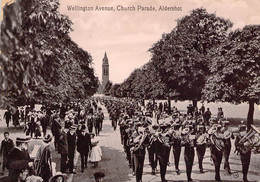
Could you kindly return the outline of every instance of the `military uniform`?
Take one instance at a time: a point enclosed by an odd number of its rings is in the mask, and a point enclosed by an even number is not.
[[[210,149],[211,153],[211,157],[213,161],[215,168],[215,180],[217,181],[221,181],[220,174],[220,167],[222,160],[223,155],[223,151],[218,149],[216,146],[217,145],[211,144]]]
[[[194,155],[195,151],[194,148],[196,140],[194,135],[194,140],[191,136],[192,132],[192,125],[187,125],[185,129],[184,129],[182,133],[184,138],[186,137],[190,138],[186,141],[185,142],[185,138],[183,142],[184,148],[184,158],[186,166],[186,170],[187,178],[188,182],[192,181],[191,175],[192,171],[192,168],[194,160]]]
[[[231,173],[231,171],[229,163],[229,158],[231,150],[231,138],[234,139],[233,133],[232,135],[228,130],[227,132],[227,128],[225,128],[229,123],[228,121],[224,121],[222,122],[224,134],[227,133],[228,133],[231,135],[223,140],[224,142],[224,148],[223,152],[224,162],[224,168],[230,175]]]
[[[237,149],[239,154],[240,154],[242,165],[243,180],[244,182],[248,182],[247,176],[249,168],[251,157],[251,150],[247,151],[249,152],[243,153],[240,151],[240,146],[239,142],[246,134],[246,126],[244,125],[240,125],[239,127],[240,131],[238,136],[236,137],[235,141],[236,151]]]
[[[180,137],[178,138],[173,138],[172,142],[173,150],[174,161],[175,165],[175,169],[177,174],[180,174],[179,165],[180,158],[181,152],[181,139]],[[178,130],[180,126],[181,125],[175,125],[174,128],[177,133],[177,135],[181,136],[180,135],[180,131],[178,131]]]

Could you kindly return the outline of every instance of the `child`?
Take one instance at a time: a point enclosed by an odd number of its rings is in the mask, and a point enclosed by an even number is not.
[[[105,177],[105,174],[102,172],[96,172],[95,174],[94,172],[94,177],[96,182],[102,182],[104,177]]]
[[[89,161],[94,164],[94,167],[97,167],[98,165],[98,161],[100,161],[102,156],[102,152],[100,147],[98,145],[99,141],[94,139],[93,139],[91,143],[92,143],[92,149],[90,153]]]

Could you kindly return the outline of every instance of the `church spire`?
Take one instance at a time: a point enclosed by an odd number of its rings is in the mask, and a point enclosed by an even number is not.
[[[103,64],[108,64],[108,60],[106,52],[105,53],[103,60]]]

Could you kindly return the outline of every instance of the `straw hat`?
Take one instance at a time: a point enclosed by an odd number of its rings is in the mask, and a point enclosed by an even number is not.
[[[65,177],[66,179],[67,177],[68,176],[60,172],[58,172],[48,180],[50,181],[48,182],[55,182],[58,177],[62,177],[64,181]]]

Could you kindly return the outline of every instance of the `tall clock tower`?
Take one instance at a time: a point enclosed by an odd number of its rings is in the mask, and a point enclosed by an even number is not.
[[[107,56],[106,51],[105,53],[102,64],[102,85],[104,91],[106,85],[109,80],[109,65]]]

